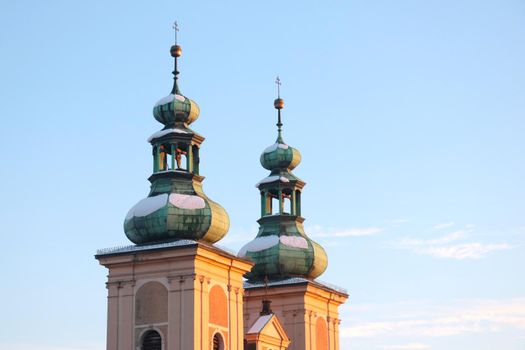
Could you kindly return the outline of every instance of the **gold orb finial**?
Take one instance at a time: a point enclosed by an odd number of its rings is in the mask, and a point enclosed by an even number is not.
[[[170,53],[172,57],[180,57],[182,54],[182,48],[178,45],[172,45],[170,49]]]

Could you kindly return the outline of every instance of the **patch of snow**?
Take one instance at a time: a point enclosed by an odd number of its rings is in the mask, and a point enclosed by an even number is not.
[[[169,95],[159,100],[154,106],[155,107],[159,106],[160,105],[164,105],[164,104],[172,102],[176,99],[182,102],[186,101],[185,100],[185,97],[177,94],[169,94]]]
[[[201,209],[205,208],[205,203],[204,199],[198,196],[194,195],[186,195],[182,194],[172,193],[169,197],[169,202],[173,205],[179,208],[184,209]]]
[[[288,149],[290,147],[286,144],[278,143],[277,142],[272,145],[266,148],[263,152],[264,153],[269,153],[274,151],[278,148],[284,149]]]
[[[248,331],[247,334],[255,334],[261,332],[264,327],[270,320],[270,319],[275,315],[272,314],[268,315],[260,316]]]
[[[255,187],[259,187],[259,185],[266,183],[270,183],[275,181],[279,181],[287,183],[291,181],[285,177],[276,175],[271,175],[273,176],[269,176],[263,179],[255,185]]]
[[[280,242],[285,245],[291,247],[297,248],[308,249],[308,243],[306,239],[302,237],[298,236],[281,236],[280,238]]]
[[[182,130],[184,129],[175,128],[172,128],[168,129],[164,129],[156,132],[150,136],[147,140],[149,142],[150,142],[154,139],[159,138],[166,135],[173,133],[188,134],[188,131]]]
[[[245,257],[247,251],[254,252],[261,251],[273,247],[279,243],[279,237],[276,235],[269,236],[257,237],[242,247],[238,254],[239,257]]]
[[[161,194],[159,195],[145,198],[140,201],[134,206],[131,208],[126,217],[126,221],[134,217],[141,217],[146,216],[160,209],[166,205],[168,200],[168,194]]]

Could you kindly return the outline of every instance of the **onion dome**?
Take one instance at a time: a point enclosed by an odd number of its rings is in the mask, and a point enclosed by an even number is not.
[[[271,145],[264,150],[260,157],[260,162],[263,167],[268,170],[272,170],[280,168],[283,169],[292,170],[300,163],[301,159],[301,154],[297,149],[285,144],[279,132],[279,136],[274,144]]]
[[[148,139],[153,149],[153,173],[150,177],[151,187],[148,197],[141,200],[129,210],[124,221],[124,230],[127,237],[135,244],[148,244],[173,241],[181,239],[202,240],[211,243],[218,242],[229,230],[229,217],[224,209],[205,195],[202,189],[203,176],[199,174],[200,148],[205,138],[187,127],[198,118],[199,112],[197,104],[180,93],[177,82],[177,59],[182,53],[180,46],[174,45],[170,51],[175,59],[174,82],[171,94],[157,102],[153,110],[154,118],[165,125],[163,129],[155,133]]]
[[[170,50],[172,57],[174,57],[175,65],[173,73],[174,77],[174,84],[171,93],[167,96],[159,100],[155,105],[153,109],[153,113],[156,120],[168,127],[174,125],[178,122],[188,125],[195,121],[199,116],[200,110],[197,104],[192,100],[182,95],[179,90],[177,81],[179,72],[177,69],[177,58],[181,56],[182,50],[179,45],[173,45]]]
[[[281,110],[284,106],[284,102],[280,97],[275,100],[274,106],[278,111],[278,136],[276,142],[265,150],[261,156],[261,163],[264,168],[271,171],[270,175],[256,184],[261,196],[261,217],[258,221],[260,227],[257,236],[240,250],[238,256],[250,259],[256,264],[245,277],[252,281],[267,279],[274,280],[295,276],[313,279],[324,273],[328,263],[326,252],[320,245],[312,240],[306,235],[303,225],[304,219],[301,215],[301,193],[305,183],[291,172],[300,162],[301,156],[298,150],[286,144],[282,138]]]

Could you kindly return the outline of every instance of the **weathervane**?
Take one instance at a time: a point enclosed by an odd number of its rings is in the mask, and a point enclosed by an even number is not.
[[[275,84],[276,83],[278,91],[278,98],[280,98],[280,91],[281,81],[278,75],[276,78]]]
[[[174,28],[175,41],[175,45],[177,45],[177,34],[179,30],[179,27],[177,21],[175,21],[172,26],[173,30]]]

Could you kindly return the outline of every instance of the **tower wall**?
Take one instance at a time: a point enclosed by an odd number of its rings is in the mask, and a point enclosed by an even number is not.
[[[303,280],[303,282],[283,285],[269,285],[267,289],[263,286],[255,287],[246,287],[245,292],[244,305],[245,313],[244,326],[246,331],[252,325],[259,316],[260,306],[263,299],[272,300],[271,308],[281,322],[286,333],[291,340],[288,350],[339,350],[339,325],[340,321],[338,307],[348,299],[347,294],[316,282]],[[320,317],[326,324],[326,332],[322,331],[317,325]]]
[[[109,269],[107,286],[108,290],[108,317],[107,350],[122,350],[139,349],[147,332],[153,330],[160,334],[162,342],[162,349],[177,350],[198,349],[207,350],[211,349],[213,336],[218,332],[227,349],[243,350],[243,282],[242,275],[251,269],[252,264],[214,247],[191,241],[186,246],[174,246],[181,243],[159,245],[143,250],[130,249],[96,255],[99,262]],[[217,302],[210,307],[210,292],[213,288],[211,305],[219,295],[219,300],[226,303],[217,307]]]

